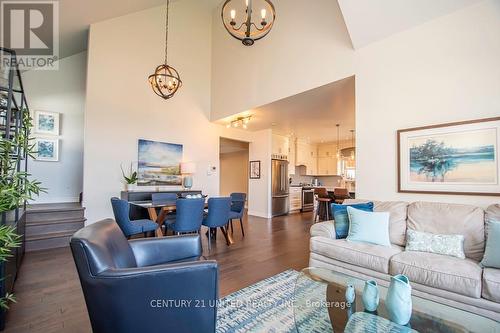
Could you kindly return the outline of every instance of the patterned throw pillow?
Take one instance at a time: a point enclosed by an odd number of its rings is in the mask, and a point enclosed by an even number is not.
[[[407,230],[407,241],[405,251],[414,251],[434,253],[456,257],[463,259],[465,259],[464,248],[464,235],[442,235],[423,232],[412,230]]]
[[[336,204],[331,204],[331,208],[333,213],[335,226],[336,239],[343,239],[348,236],[349,228],[349,219],[347,211],[347,207],[352,207],[356,209],[362,210],[364,211],[373,212],[373,207],[374,205],[372,201],[367,203],[355,204],[348,205]]]

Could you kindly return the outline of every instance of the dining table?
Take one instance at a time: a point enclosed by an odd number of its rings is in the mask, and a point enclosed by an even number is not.
[[[157,223],[157,228],[155,232],[156,237],[164,237],[162,230],[162,226],[169,213],[176,211],[176,201],[164,201],[160,202],[144,201],[131,201],[130,204],[136,206],[141,207],[147,210],[149,215],[149,219]],[[205,200],[205,208],[208,208],[208,204]]]

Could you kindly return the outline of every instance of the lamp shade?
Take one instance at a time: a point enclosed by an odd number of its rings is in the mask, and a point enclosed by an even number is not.
[[[181,163],[181,173],[184,174],[194,174],[196,171],[196,164],[192,162],[184,162],[186,163]]]

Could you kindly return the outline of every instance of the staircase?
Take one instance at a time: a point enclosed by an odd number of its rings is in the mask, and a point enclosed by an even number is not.
[[[26,216],[26,251],[28,252],[69,246],[69,240],[74,232],[84,227],[85,219],[84,214],[85,208],[79,203],[56,203],[52,204],[37,204],[28,206]]]

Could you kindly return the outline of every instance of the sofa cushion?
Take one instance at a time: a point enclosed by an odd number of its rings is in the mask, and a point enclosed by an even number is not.
[[[407,220],[408,229],[426,232],[436,234],[458,234],[464,236],[464,250],[466,257],[478,261],[482,260],[485,244],[484,215],[484,210],[475,206],[441,203],[419,202],[414,202],[408,206],[408,222]]]
[[[500,269],[492,268],[485,268],[483,272],[483,284],[482,297],[495,302],[500,303]]]
[[[420,284],[435,288],[449,291],[471,297],[477,298],[481,298],[481,284],[482,270],[478,262],[468,259],[463,259],[431,253],[403,252],[392,257],[390,264],[390,275],[402,274],[407,275],[411,281]]]
[[[388,274],[389,272],[389,261],[392,256],[402,252],[402,248],[395,245],[389,247],[365,243],[349,242],[344,239],[333,239],[322,237],[313,237],[311,240],[311,252],[313,252],[336,260]]]
[[[406,225],[408,203],[401,201],[376,201],[357,199],[346,199],[343,204],[347,204],[373,202],[374,205],[373,210],[375,212],[390,212],[389,230],[391,243],[401,246],[405,246],[406,237],[406,233],[407,223]]]

